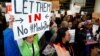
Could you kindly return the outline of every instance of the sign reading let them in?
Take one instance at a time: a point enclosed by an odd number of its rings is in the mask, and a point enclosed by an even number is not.
[[[14,14],[15,20],[13,24],[13,28],[15,40],[26,37],[27,36],[37,33],[43,31],[49,30],[50,17],[51,11],[51,3],[49,2],[41,1],[27,0],[12,0],[12,13]]]

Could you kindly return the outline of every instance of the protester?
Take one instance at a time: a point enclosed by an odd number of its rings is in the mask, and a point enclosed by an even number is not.
[[[14,20],[14,16],[12,15],[11,14],[9,20],[9,24],[8,28],[5,29],[3,33],[4,35],[4,48],[5,56],[21,56],[20,49],[19,51],[18,45],[16,40],[14,40],[14,34],[12,29]]]
[[[0,56],[4,56],[4,43],[3,32],[6,28],[7,27],[5,18],[2,14],[2,4],[0,2]]]
[[[44,33],[39,42],[40,44],[40,48],[41,52],[40,50],[41,56],[45,56],[41,54],[43,53],[42,52],[47,45],[47,44],[55,42],[55,41],[57,34],[57,29],[58,31],[57,24],[53,21],[51,21],[50,24],[50,29]]]
[[[84,44],[85,38],[85,36],[83,32],[84,31],[84,27],[82,23],[83,22],[80,22],[77,27],[76,29],[75,36],[75,45],[76,43],[75,47],[76,45],[76,50],[75,54],[79,56],[86,56],[85,47],[85,42]]]
[[[39,43],[38,45],[39,38],[38,34],[33,35],[35,36],[32,35],[28,36],[25,38],[24,39],[22,45],[21,44],[20,49],[22,56],[40,56],[39,50],[40,52],[39,47]]]
[[[43,52],[44,55],[49,56],[47,55],[56,56],[73,56],[74,54],[73,53],[73,49],[70,45],[69,43],[70,39],[70,35],[67,28],[62,28],[60,29],[59,29],[57,34],[57,38],[55,42],[56,43],[54,43],[51,45],[47,45]]]

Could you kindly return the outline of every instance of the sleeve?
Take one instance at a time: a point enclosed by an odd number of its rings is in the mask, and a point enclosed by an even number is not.
[[[6,29],[8,30],[4,31],[3,35],[4,33],[4,46],[5,56],[21,56],[17,43],[14,39],[13,32],[11,29]]]
[[[10,42],[11,32],[8,36],[7,31],[5,31],[3,32],[4,36],[4,46],[5,56],[11,56],[9,55],[13,52],[9,49],[11,49],[10,44],[9,46]]]

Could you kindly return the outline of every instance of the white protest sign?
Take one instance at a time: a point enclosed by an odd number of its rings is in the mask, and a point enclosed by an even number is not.
[[[73,12],[70,10],[68,10],[67,13],[67,15],[73,15]]]
[[[97,34],[96,33],[96,30],[98,30],[99,26],[100,25],[93,25],[93,29],[92,27],[93,31],[93,35]]]
[[[12,0],[12,13],[14,14],[15,20],[13,24],[13,28],[15,40],[26,37],[27,36],[31,35],[44,31],[49,30],[50,17],[51,13],[51,3],[49,2],[41,1],[27,0]]]
[[[71,39],[70,38],[70,43],[74,43],[75,39],[75,29],[71,29],[73,30],[69,30],[70,35]]]
[[[70,10],[75,14],[75,13],[79,13],[81,9],[81,6],[77,5],[71,4]]]

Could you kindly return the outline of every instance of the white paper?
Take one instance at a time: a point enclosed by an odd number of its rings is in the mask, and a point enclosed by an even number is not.
[[[93,31],[93,35],[95,35],[97,30],[98,30],[99,26],[100,25],[93,25],[93,29],[92,27]]]
[[[70,35],[71,39],[70,38],[70,43],[74,43],[75,41],[75,29],[71,29],[73,30],[69,30]]]
[[[15,40],[17,40],[28,36],[31,35],[42,32],[44,31],[44,32],[48,30],[49,30],[50,19],[51,15],[51,2],[41,1],[29,0],[24,2],[24,5],[23,3],[24,0],[12,0],[11,5],[12,3],[12,14],[14,14],[14,18],[15,22],[14,20],[13,25],[14,36]],[[8,18],[7,20],[9,21],[9,15],[6,15],[6,18]],[[30,14],[31,16],[30,17],[32,18],[29,18],[29,16]],[[42,8],[40,7],[43,6]],[[43,5],[44,4],[46,5]],[[23,7],[24,6],[24,9]]]

